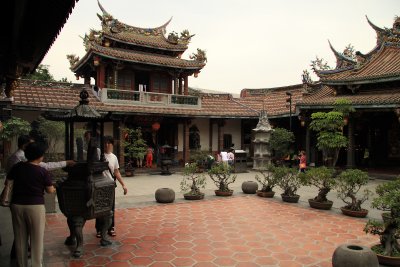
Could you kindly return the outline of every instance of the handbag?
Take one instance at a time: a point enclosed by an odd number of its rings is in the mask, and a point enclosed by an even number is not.
[[[306,168],[306,164],[304,163],[300,163],[300,166],[298,166],[302,169],[305,169]]]
[[[5,207],[9,207],[11,203],[13,190],[13,180],[7,180],[7,183],[6,183],[4,188],[0,196],[0,205]]]

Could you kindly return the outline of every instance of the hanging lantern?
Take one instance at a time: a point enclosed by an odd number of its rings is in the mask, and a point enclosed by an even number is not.
[[[93,58],[93,62],[94,66],[99,66],[100,64],[100,58],[98,56],[94,56]]]
[[[194,75],[195,79],[196,77],[197,79],[199,72],[195,72]]]
[[[348,125],[349,119],[348,117],[344,117],[343,119],[344,125]]]
[[[107,47],[111,46],[110,45],[110,42],[107,38],[104,42],[104,46]]]
[[[158,131],[160,128],[160,123],[156,122],[152,124],[152,130],[154,131]]]

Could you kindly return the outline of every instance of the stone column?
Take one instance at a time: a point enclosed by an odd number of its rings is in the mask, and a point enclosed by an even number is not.
[[[183,95],[188,95],[188,76],[185,76],[184,79],[184,90]]]
[[[221,151],[223,148],[223,134],[222,127],[224,126],[224,122],[223,120],[219,120],[218,123],[218,151]]]
[[[183,88],[183,78],[180,77],[179,80],[179,87],[178,92],[175,92],[175,94],[182,94]]]
[[[348,137],[347,135],[348,141],[347,160],[346,168],[353,168],[354,166],[355,160],[354,162],[355,157],[354,138],[354,118],[350,117],[349,116],[348,127]]]
[[[183,123],[183,140],[184,138],[183,147],[183,157],[184,163],[185,163],[189,162],[190,155],[189,144],[189,123],[186,119]]]

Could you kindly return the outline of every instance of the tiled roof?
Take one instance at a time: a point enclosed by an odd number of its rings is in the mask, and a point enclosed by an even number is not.
[[[187,60],[164,55],[154,54],[136,51],[110,47],[104,47],[96,44],[92,44],[91,48],[78,64],[74,66],[73,71],[77,71],[86,61],[91,59],[91,55],[96,54],[108,58],[121,60],[129,62],[138,63],[168,67],[175,68],[181,68],[188,69],[199,70],[205,66],[205,63],[200,62],[193,60]]]
[[[298,106],[312,106],[331,105],[339,98],[345,98],[351,101],[354,106],[364,106],[371,105],[375,106],[380,105],[391,105],[400,106],[400,87],[382,90],[377,91],[367,90],[361,91],[357,94],[342,95],[334,96],[334,88],[327,85],[323,86],[312,94],[304,96],[302,100],[297,103]]]
[[[383,45],[379,51],[373,55],[371,59],[363,65],[361,67],[348,70],[340,71],[335,70],[333,73],[332,71],[320,72],[319,74],[322,83],[331,85],[338,84],[352,83],[353,84],[360,84],[381,81],[389,81],[400,80],[400,46],[393,45]]]
[[[139,33],[133,32],[123,32],[119,33],[105,32],[103,36],[108,38],[126,43],[128,43],[146,47],[156,48],[160,49],[176,51],[184,51],[188,48],[187,44],[180,44],[182,43],[175,44],[168,42],[164,35],[160,34],[161,35],[147,35]]]

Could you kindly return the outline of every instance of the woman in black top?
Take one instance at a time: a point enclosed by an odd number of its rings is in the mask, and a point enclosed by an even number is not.
[[[13,193],[11,205],[11,210],[16,250],[17,266],[27,266],[28,260],[28,251],[27,246],[29,237],[31,241],[31,261],[33,267],[42,266],[43,252],[43,242],[45,223],[44,191],[51,193],[55,192],[50,175],[46,170],[38,165],[43,159],[46,148],[42,143],[35,142],[28,144],[25,150],[25,155],[28,161],[19,163],[13,166],[7,176],[6,183],[10,180],[13,180]]]

